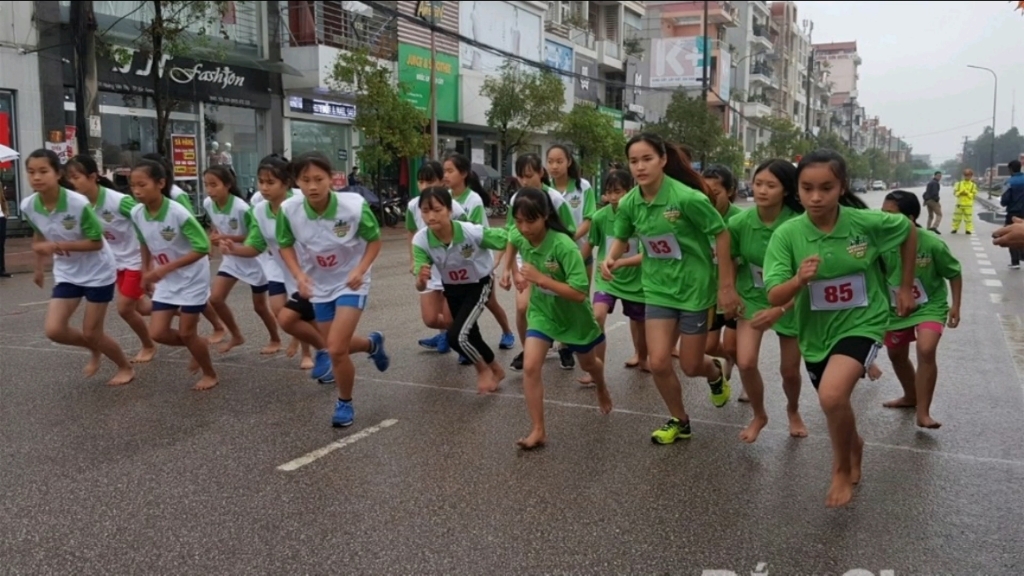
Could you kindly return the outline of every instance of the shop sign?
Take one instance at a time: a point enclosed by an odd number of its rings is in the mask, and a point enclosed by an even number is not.
[[[293,112],[308,114],[327,117],[351,120],[356,117],[356,106],[352,104],[318,100],[296,96],[291,96],[289,99],[289,110]]]
[[[171,135],[171,152],[174,175],[174,179],[198,179],[197,146],[196,135]]]
[[[599,71],[596,60],[583,56],[577,52],[574,54],[575,68],[575,72],[577,76],[576,84],[574,90],[574,99],[577,104],[596,103],[600,102],[603,96],[604,88],[603,83],[596,79]]]
[[[430,70],[432,64],[430,50],[405,43],[399,43],[398,54],[398,76],[403,89],[403,96],[425,114],[429,114],[430,96]],[[457,122],[459,117],[459,61],[457,57],[437,52],[434,65],[437,96],[437,120],[445,122]]]

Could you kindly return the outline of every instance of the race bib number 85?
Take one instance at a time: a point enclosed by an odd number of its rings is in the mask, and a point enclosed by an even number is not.
[[[863,274],[855,274],[838,278],[811,282],[808,287],[811,299],[811,309],[817,311],[834,311],[864,307],[868,305],[865,279]]]

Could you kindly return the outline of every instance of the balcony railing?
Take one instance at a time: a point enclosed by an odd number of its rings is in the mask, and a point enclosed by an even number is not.
[[[621,50],[619,44],[612,40],[602,40],[600,48],[604,56],[617,60],[621,60]]]
[[[753,74],[762,75],[768,78],[772,78],[774,74],[774,70],[771,66],[764,62],[754,62],[751,66],[750,73]]]
[[[752,31],[754,36],[762,37],[768,40],[768,32],[767,27],[761,24],[756,24],[756,23],[752,25]]]
[[[386,60],[394,60],[397,55],[398,40],[396,19],[360,3],[351,3],[361,7],[357,10],[347,10],[343,7],[348,2],[334,1],[317,2],[306,0],[288,0],[287,5],[281,4],[281,22],[284,29],[282,36],[282,47],[292,47],[324,45],[346,50],[368,49],[372,56]],[[385,7],[397,10],[397,1],[381,2]]]

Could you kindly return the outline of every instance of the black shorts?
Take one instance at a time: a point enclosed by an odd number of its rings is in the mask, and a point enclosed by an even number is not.
[[[307,322],[311,322],[315,320],[315,312],[312,303],[308,300],[300,297],[297,292],[291,295],[285,304],[285,308],[289,309],[297,313],[302,321]]]
[[[861,363],[865,369],[873,362],[882,344],[870,338],[858,336],[844,338],[838,341],[823,360],[816,362],[805,361],[805,366],[812,384],[817,389],[831,357],[838,355],[846,356],[854,359]]]
[[[736,316],[731,319],[726,319],[724,314],[720,313],[716,313],[713,323],[709,330],[711,332],[716,332],[724,328],[728,328],[733,330],[737,330],[737,320]]]

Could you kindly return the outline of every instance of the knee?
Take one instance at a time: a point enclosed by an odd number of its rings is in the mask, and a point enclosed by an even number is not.
[[[267,299],[264,295],[254,295],[253,300],[254,311],[260,315],[264,315],[270,313],[270,310]]]
[[[126,319],[137,313],[137,309],[138,301],[125,298],[118,299],[117,310],[121,318]]]
[[[742,355],[736,357],[736,366],[741,373],[754,371],[759,369],[759,358],[755,355]]]
[[[847,410],[850,406],[850,399],[844,395],[828,391],[824,391],[819,388],[819,402],[822,409],[827,415],[832,415]]]
[[[94,344],[102,338],[104,334],[101,327],[91,327],[87,326],[82,328],[82,335],[87,344]]]
[[[937,359],[936,348],[931,346],[923,347],[919,345],[917,348],[918,365],[923,364],[936,365]]]
[[[56,323],[47,322],[44,327],[45,336],[50,340],[55,341],[59,341],[65,339],[66,327]]]
[[[348,359],[350,354],[351,342],[349,341],[335,340],[330,340],[327,345],[328,351],[333,361],[342,361]]]
[[[222,294],[218,292],[215,292],[210,295],[209,304],[214,306],[219,307],[223,306],[226,302],[227,294]]]
[[[148,330],[150,338],[154,341],[161,344],[169,345],[174,343],[170,329],[155,326],[151,324]]]
[[[802,378],[799,366],[783,366],[780,370],[780,375],[784,385],[791,384],[799,384]]]
[[[582,370],[589,373],[597,372],[603,368],[601,362],[594,353],[589,353],[582,355],[577,355],[578,362]]]
[[[664,356],[649,356],[648,363],[649,368],[654,376],[659,377],[667,376],[672,373],[674,369],[672,363],[671,353]]]
[[[460,346],[460,342],[461,326],[452,325],[446,333],[446,337],[449,347],[461,350]]]

